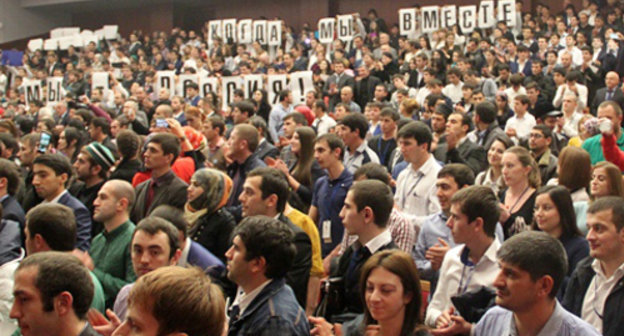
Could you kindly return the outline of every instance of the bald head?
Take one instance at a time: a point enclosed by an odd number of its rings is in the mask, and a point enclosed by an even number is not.
[[[113,196],[118,200],[122,199],[124,198],[128,200],[128,209],[132,208],[135,201],[135,191],[131,184],[124,180],[116,179],[106,181],[105,185],[107,185],[111,188]]]
[[[172,118],[173,116],[173,110],[171,106],[167,104],[160,104],[156,109],[154,113],[154,118]]]
[[[614,72],[615,71],[611,71],[606,74],[605,79],[606,88],[610,90],[616,88],[620,80],[618,73]]]
[[[351,101],[353,97],[353,91],[350,86],[346,86],[341,89],[341,101],[347,103]]]

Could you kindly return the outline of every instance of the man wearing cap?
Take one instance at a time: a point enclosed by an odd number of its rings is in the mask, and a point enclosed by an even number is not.
[[[110,169],[114,165],[115,160],[110,150],[102,144],[95,141],[82,148],[73,166],[80,181],[71,186],[69,191],[73,195],[86,206],[91,214],[95,213],[93,203],[101,187],[105,183]],[[92,222],[92,238],[102,230],[102,223]]]

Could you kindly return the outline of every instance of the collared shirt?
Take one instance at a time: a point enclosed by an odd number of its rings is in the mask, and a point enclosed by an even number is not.
[[[454,104],[455,104],[461,101],[463,95],[462,90],[464,83],[460,81],[457,85],[456,85],[452,83],[447,84],[442,90],[442,93],[450,98]]]
[[[379,159],[376,153],[368,146],[366,141],[363,141],[360,146],[358,146],[353,154],[351,154],[350,150],[346,150],[344,154],[343,162],[345,169],[349,170],[353,174],[360,167],[364,164],[369,162],[380,163]]]
[[[371,254],[371,255],[375,253],[382,247],[392,242],[392,238],[390,233],[388,230],[384,230],[382,233],[375,237],[365,244],[366,248],[368,249]]]
[[[466,292],[479,290],[483,286],[493,288],[493,283],[499,271],[496,254],[501,245],[497,239],[493,239],[491,244],[477,263],[473,265],[468,259],[469,249],[463,244],[459,245],[449,250],[444,257],[440,270],[440,277],[435,292],[427,309],[425,323],[430,326],[435,327],[437,319],[444,311],[452,307],[451,297]]]
[[[555,301],[555,307],[547,322],[536,336],[574,336],[578,335],[589,336],[599,336],[600,334],[589,324],[564,309],[559,302]],[[487,311],[486,313],[472,329],[470,335],[473,336],[487,336],[491,335],[512,336],[518,335],[513,312],[498,306],[495,306]]]
[[[271,283],[272,279],[269,279],[263,283],[259,286],[250,292],[245,293],[240,286],[232,306],[238,306],[240,310],[238,314],[242,316],[245,310],[251,303],[269,283]]]
[[[601,333],[603,329],[603,325],[602,316],[604,312],[604,308],[607,298],[615,286],[624,275],[624,263],[607,279],[598,259],[596,259],[592,262],[591,267],[596,272],[585,294],[582,307],[581,316],[584,321],[586,321],[593,326]]]
[[[283,127],[283,117],[292,112],[293,108],[292,106],[288,106],[286,109],[281,103],[277,103],[273,108],[270,113],[268,125],[268,129],[274,144],[279,142],[279,136],[283,134],[282,125]]]
[[[511,128],[515,129],[516,133],[516,137],[519,138],[528,139],[531,129],[536,125],[536,121],[533,115],[528,112],[521,118],[514,114],[511,118],[509,118],[505,126],[505,131]]]
[[[584,115],[575,111],[572,114],[569,118],[564,115],[563,117],[564,121],[564,124],[561,131],[565,135],[569,138],[572,138],[578,135],[578,123],[579,121],[583,116]]]
[[[411,164],[402,171],[397,178],[395,198],[395,203],[398,207],[412,223],[416,227],[420,227],[426,217],[440,211],[440,206],[436,194],[436,185],[437,175],[441,167],[431,154],[429,158],[418,170],[414,170]]]
[[[393,242],[402,250],[409,253],[413,247],[418,234],[407,218],[399,211],[395,208],[393,208],[387,225],[387,230],[390,232]],[[347,248],[357,240],[358,236],[356,235],[346,235],[346,229],[341,244],[339,255],[342,255]]]
[[[58,202],[63,195],[69,191],[65,190],[62,192],[57,196],[53,199],[49,201],[44,200],[41,202],[42,204],[47,203],[58,203]]]
[[[330,129],[336,126],[336,121],[325,113],[320,118],[316,118],[311,126],[316,129],[318,137],[319,136],[328,133]]]
[[[448,217],[441,211],[428,217],[423,223],[415,246],[412,252],[412,256],[420,273],[421,278],[432,282],[436,282],[439,275],[438,271],[434,271],[431,266],[431,263],[425,256],[427,250],[437,244],[439,244],[438,239],[440,238],[446,241],[452,249],[456,245],[453,239],[451,231],[446,224]]]

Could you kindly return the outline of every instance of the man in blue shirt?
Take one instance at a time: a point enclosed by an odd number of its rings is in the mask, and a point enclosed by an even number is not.
[[[273,143],[279,143],[279,136],[283,136],[283,118],[287,115],[293,111],[292,100],[293,102],[292,94],[290,90],[283,90],[279,92],[279,103],[274,106],[269,115],[268,126],[270,135]]]
[[[335,134],[328,133],[316,138],[314,146],[314,155],[321,168],[326,169],[329,174],[316,181],[309,216],[317,225],[321,238],[321,246],[323,258],[327,257],[341,241],[343,236],[344,230],[339,214],[343,206],[346,195],[353,182],[353,176],[344,166],[342,162],[342,156],[345,147],[343,141]]]
[[[543,232],[527,231],[516,235],[505,241],[497,253],[500,271],[494,283],[496,290],[496,303],[498,307],[491,308],[476,325],[472,325],[458,315],[450,317],[454,323],[446,329],[437,330],[433,333],[442,335],[469,334],[477,336],[484,335],[558,335],[562,336],[573,335],[600,335],[592,326],[564,309],[554,297],[562,283],[567,270],[566,252],[558,240]]]

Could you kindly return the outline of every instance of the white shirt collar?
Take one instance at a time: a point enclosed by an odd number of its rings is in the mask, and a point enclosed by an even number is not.
[[[258,295],[273,279],[269,279],[263,283],[259,286],[250,292],[246,293],[239,287],[236,297],[234,301],[233,306],[238,304],[239,309],[239,313],[241,317],[245,310],[250,304]]]
[[[393,241],[392,240],[391,234],[388,230],[384,230],[381,234],[372,239],[365,245],[371,254],[371,255],[378,251],[380,248],[388,244]]]
[[[66,189],[62,192],[56,197],[50,201],[49,202],[45,200],[41,202],[44,203],[58,203],[59,199],[66,193],[67,193],[67,191]]]

